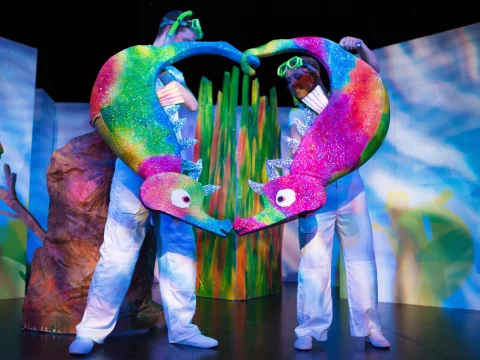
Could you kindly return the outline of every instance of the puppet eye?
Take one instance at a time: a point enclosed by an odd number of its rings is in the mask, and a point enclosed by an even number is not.
[[[276,202],[278,206],[285,207],[290,206],[295,200],[295,193],[293,190],[289,189],[282,189],[277,192],[276,198]]]
[[[171,201],[174,206],[181,208],[186,208],[190,205],[191,199],[189,194],[183,189],[176,189],[172,192],[171,197]]]

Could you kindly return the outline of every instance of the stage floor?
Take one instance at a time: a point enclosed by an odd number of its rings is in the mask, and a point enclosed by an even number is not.
[[[310,352],[294,351],[293,344],[295,339],[294,330],[296,324],[296,283],[283,283],[283,294],[238,302],[198,298],[196,315],[194,321],[206,335],[216,338],[219,342],[219,347],[214,349],[200,349],[168,344],[166,326],[133,334],[119,334],[108,337],[103,345],[96,346],[91,354],[80,358],[117,360],[126,359],[167,359],[171,360],[194,359],[244,359],[248,360],[265,359],[277,360],[284,359],[400,359],[404,360],[429,359],[480,359],[480,311],[473,311],[383,303],[379,305],[384,334],[392,344],[389,350],[376,349],[365,343],[363,339],[351,337],[349,332],[348,309],[346,300],[339,299],[337,288],[333,288],[333,323],[328,334],[329,339],[325,342],[315,342]],[[21,330],[21,310],[23,299],[0,300],[0,358],[5,360],[28,359],[53,359],[57,360],[73,358],[68,353],[69,344],[73,341],[73,336],[48,334]]]

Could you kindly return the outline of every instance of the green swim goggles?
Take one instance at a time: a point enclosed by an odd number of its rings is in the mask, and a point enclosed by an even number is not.
[[[203,31],[202,31],[199,19],[182,20],[187,17],[193,16],[193,11],[186,11],[179,15],[175,21],[168,20],[164,20],[160,25],[160,26],[172,24],[172,26],[167,34],[169,36],[173,36],[177,30],[179,26],[187,27],[191,29],[195,32],[197,36],[197,40],[202,39],[203,35]]]
[[[277,75],[281,77],[284,77],[287,71],[287,70],[291,69],[292,70],[301,67],[305,67],[315,72],[319,71],[312,66],[303,61],[300,57],[296,56],[295,56],[280,65],[277,70]]]

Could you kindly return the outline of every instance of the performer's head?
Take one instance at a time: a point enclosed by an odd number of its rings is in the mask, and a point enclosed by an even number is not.
[[[154,43],[155,46],[162,46],[174,42],[182,42],[199,40],[204,36],[198,19],[193,19],[193,11],[188,11],[184,12],[179,10],[174,10],[168,12],[163,18],[160,24],[158,33]]]
[[[324,86],[320,75],[321,69],[320,65],[313,57],[307,56],[294,56],[279,66],[277,70],[277,75],[281,76],[287,81],[289,89],[296,104],[311,92],[317,85]]]

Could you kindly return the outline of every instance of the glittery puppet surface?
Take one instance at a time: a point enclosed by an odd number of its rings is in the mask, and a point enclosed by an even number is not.
[[[326,195],[323,187],[315,178],[299,174],[295,175],[282,176],[271,180],[262,187],[262,192],[269,200],[265,210],[253,217],[248,219],[236,218],[233,225],[237,232],[242,235],[263,229],[290,218],[295,217],[299,214],[315,210],[322,207],[326,200]]]
[[[315,119],[311,124],[299,124],[305,125],[304,134],[291,164],[289,174],[285,178],[295,177],[289,183],[300,181],[305,183],[310,179],[311,190],[307,192],[295,194],[295,200],[290,207],[279,210],[284,216],[283,221],[295,219],[299,214],[309,210],[303,206],[312,208],[312,193],[319,187],[323,188],[336,180],[361,166],[376,152],[385,139],[389,126],[390,112],[388,94],[378,73],[366,63],[348,52],[335,43],[327,39],[315,37],[304,37],[300,38],[275,40],[265,45],[246,51],[244,56],[251,55],[262,57],[288,52],[300,52],[314,57],[323,65],[329,75],[331,90],[327,106]],[[249,219],[235,219],[234,229],[240,234],[260,230],[273,224],[268,220],[260,213]],[[241,66],[244,72],[252,75],[256,72],[244,61]],[[277,194],[266,193],[271,206],[275,207]],[[272,181],[278,182],[278,178],[269,181],[262,189],[264,193]],[[251,221],[250,226],[245,223]],[[271,211],[268,207],[265,211]]]
[[[307,174],[318,178],[325,186],[359,167],[376,151],[386,135],[389,119],[389,106],[388,95],[380,77],[368,64],[355,57],[333,42],[317,38],[301,38],[296,40],[297,44],[305,48],[324,65],[331,80],[331,93],[328,105],[313,123],[303,137],[291,167],[291,173],[298,173]],[[379,146],[372,149],[367,146],[373,141]],[[363,154],[366,149],[371,154]]]
[[[227,220],[221,221],[208,216],[203,209],[205,191],[206,192],[210,191],[209,188],[205,189],[201,184],[190,177],[185,175],[168,172],[157,174],[148,178],[141,187],[141,197],[144,204],[150,208],[167,213],[176,218],[184,220],[205,230],[215,233],[221,232],[224,235],[228,234],[232,228],[231,222]]]
[[[101,115],[105,125],[99,130],[113,151],[133,170],[137,172],[141,162],[149,158],[165,154],[179,156],[182,149],[182,141],[177,140],[175,124],[171,122],[168,115],[160,104],[155,91],[155,83],[158,75],[165,67],[188,57],[206,54],[223,56],[236,62],[240,61],[242,53],[226,42],[186,42],[175,43],[161,47],[139,45],[128,48],[111,57],[104,65],[98,75],[92,91],[90,103],[90,117]],[[193,144],[187,142],[186,146]]]
[[[162,107],[157,97],[155,85],[158,75],[165,67],[188,57],[199,55],[219,55],[240,63],[242,53],[226,42],[186,42],[170,44],[160,47],[139,45],[128,48],[111,57],[100,70],[92,91],[90,103],[90,118],[99,117],[95,124],[97,129],[115,154],[121,159],[134,171],[146,180],[158,174],[171,173],[183,180],[181,151],[196,143],[196,139],[177,139],[176,133],[181,125],[178,121],[174,122],[168,112],[171,107]],[[216,232],[221,235],[225,235],[225,221],[204,218],[206,215],[201,207],[194,207],[197,210],[186,213],[179,218],[206,230]],[[149,201],[152,210],[161,210],[173,216],[177,216],[171,199],[163,196],[157,201],[152,201],[153,194],[161,194],[149,184],[143,183],[141,192]],[[192,198],[192,202],[203,204],[204,192],[194,191],[198,198]],[[249,60],[252,65],[258,65],[258,59],[250,56]],[[161,190],[173,192],[179,188],[165,188]],[[199,168],[195,167],[192,172],[198,176]],[[172,181],[171,184],[182,185],[182,182],[176,183]],[[202,185],[191,179],[198,184],[199,188],[203,189]],[[209,187],[207,193],[215,188]]]

